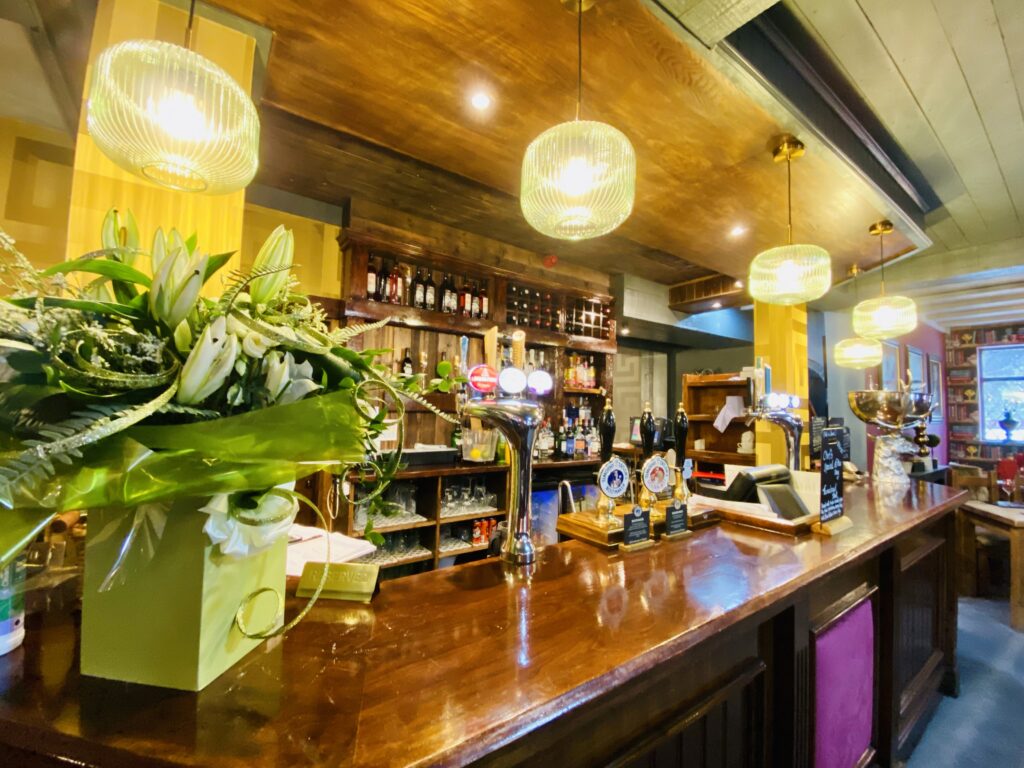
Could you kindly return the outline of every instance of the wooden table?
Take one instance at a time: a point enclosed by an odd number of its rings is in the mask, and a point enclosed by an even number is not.
[[[960,508],[958,518],[958,569],[960,576],[960,586],[962,594],[975,594],[976,590],[976,547],[975,528],[978,526],[1008,535],[1010,542],[1010,622],[1013,629],[1024,630],[1024,509],[1007,508],[980,501],[969,501]]]
[[[845,502],[854,527],[836,536],[792,538],[725,523],[702,529],[686,540],[660,543],[644,551],[611,554],[575,541],[547,547],[531,579],[509,575],[495,559],[385,582],[370,606],[322,600],[288,636],[265,643],[197,694],[88,678],[79,674],[77,614],[66,610],[31,615],[25,644],[0,659],[0,766],[82,766],[114,768],[330,766],[340,768],[445,765],[677,765],[679,753],[695,768],[729,765],[808,766],[812,761],[814,679],[811,635],[857,601],[870,600],[877,610],[877,685],[866,701],[877,717],[868,760],[890,766],[908,754],[943,693],[956,692],[956,596],[952,576],[954,511],[966,495],[949,488],[918,482],[905,494],[876,491],[868,485],[850,488]],[[289,599],[291,616],[306,601]]]

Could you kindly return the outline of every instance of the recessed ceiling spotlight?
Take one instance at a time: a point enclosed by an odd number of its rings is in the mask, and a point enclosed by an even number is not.
[[[620,330],[621,335],[629,335],[630,333],[630,329],[628,326],[624,325]]]
[[[487,92],[480,90],[473,92],[470,98],[470,103],[473,108],[479,111],[485,111],[490,108],[493,102],[492,98]]]
[[[740,289],[744,288],[744,284],[742,280],[737,279],[734,283],[734,287]]]
[[[741,237],[743,235],[747,232],[747,228],[742,225],[738,224],[733,226],[729,232],[730,237],[735,238]]]
[[[712,303],[711,307],[714,309],[719,309],[723,306],[722,305],[720,301],[716,301]]]

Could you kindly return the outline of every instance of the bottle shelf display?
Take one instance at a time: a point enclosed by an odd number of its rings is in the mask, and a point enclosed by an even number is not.
[[[978,383],[978,347],[1024,344],[1024,325],[1012,324],[969,328],[955,328],[948,333],[946,339],[946,363],[947,403],[949,423],[949,461],[985,464],[996,464],[1002,455],[1004,447],[999,441],[986,441],[981,439],[981,401]]]
[[[754,431],[754,425],[748,427],[742,418],[733,418],[726,427],[724,432],[720,432],[713,423],[729,396],[748,397],[748,379],[739,377],[738,373],[699,375],[687,374],[683,376],[683,402],[688,418],[688,426],[686,456],[695,460],[699,469],[719,471],[723,464],[755,465],[755,453],[741,453],[738,449],[745,431]],[[704,440],[704,450],[696,450],[694,446],[697,440]]]

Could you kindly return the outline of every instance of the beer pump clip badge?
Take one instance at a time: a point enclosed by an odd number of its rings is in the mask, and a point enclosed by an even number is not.
[[[653,456],[645,462],[642,468],[642,481],[645,488],[651,493],[656,495],[662,493],[668,487],[670,470],[667,462],[663,456]]]
[[[627,493],[629,486],[629,469],[625,462],[620,457],[611,457],[600,469],[598,479],[600,490],[610,499],[618,499]]]

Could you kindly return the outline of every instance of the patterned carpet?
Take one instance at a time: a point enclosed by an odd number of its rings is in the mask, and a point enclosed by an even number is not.
[[[959,699],[944,698],[908,764],[908,768],[1024,768],[1024,635],[1009,628],[1009,610],[1007,601],[963,597],[960,602],[958,645],[961,691]]]

